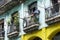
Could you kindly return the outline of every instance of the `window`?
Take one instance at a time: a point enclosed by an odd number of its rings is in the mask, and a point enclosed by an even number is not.
[[[10,33],[15,31],[19,31],[19,20],[18,13],[16,12],[11,15],[12,19],[11,17],[11,22],[9,28],[10,29],[9,32]]]
[[[53,9],[52,12],[60,12],[59,11],[59,7],[58,0],[52,0]],[[53,10],[54,10],[55,11],[53,11]]]
[[[59,5],[58,0],[51,0],[51,2],[50,7],[49,7],[45,9],[46,13],[46,18],[48,19],[59,15]]]
[[[3,37],[4,35],[4,23],[1,23],[0,26],[0,31],[2,34],[0,36]]]
[[[19,19],[17,11],[16,13],[12,14],[12,18],[11,21],[12,25],[14,25],[13,29],[14,27],[14,30],[18,30],[19,32]]]
[[[36,13],[36,16],[39,15],[40,12],[37,7],[37,1],[36,1],[30,4],[28,10],[29,8],[29,12],[30,16],[32,14],[34,14],[34,17]]]
[[[40,12],[37,7],[37,1],[34,2],[28,5],[28,15],[30,15],[24,18],[24,22],[23,26],[26,27],[36,24],[40,23],[39,22],[39,14]],[[26,15],[27,15],[27,14],[26,13]]]
[[[32,3],[28,6],[29,12],[29,14],[32,15],[31,18],[32,21],[37,22],[39,21],[39,16],[40,12],[37,7],[37,1],[36,1]]]
[[[29,14],[33,14],[32,13],[35,7],[36,9],[37,7],[37,1],[32,3],[28,6],[29,8],[28,7],[29,11]]]
[[[0,20],[0,37],[3,37],[1,40],[5,39],[4,38],[4,20]]]

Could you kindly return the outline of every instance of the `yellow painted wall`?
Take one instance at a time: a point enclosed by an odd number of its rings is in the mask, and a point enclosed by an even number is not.
[[[22,36],[22,40],[29,40],[30,39],[31,40],[35,37],[39,37],[43,39],[41,40],[51,40],[51,39],[54,35],[60,31],[60,22],[56,22],[58,23],[55,23],[51,25],[50,25],[46,28],[44,28],[42,29],[29,34],[26,34]]]

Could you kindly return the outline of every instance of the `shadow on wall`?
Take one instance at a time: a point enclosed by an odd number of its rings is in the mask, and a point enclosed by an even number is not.
[[[27,40],[43,40],[39,37],[35,36],[31,37]]]
[[[59,39],[60,40],[60,28],[55,30],[48,36],[48,39],[53,40],[58,40]]]

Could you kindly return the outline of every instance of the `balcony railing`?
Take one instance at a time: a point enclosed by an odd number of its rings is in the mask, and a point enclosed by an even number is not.
[[[30,17],[25,17],[24,20],[24,30],[26,33],[31,32],[38,29],[39,25],[39,15],[34,15],[36,16],[33,15],[28,16]]]
[[[17,27],[13,24],[11,25],[9,25],[8,28],[8,37],[10,37],[17,36],[19,33],[19,29],[17,25]]]
[[[48,22],[48,24],[54,23],[55,22],[60,21],[60,4],[58,3],[56,3],[56,4],[52,6],[45,9],[46,11],[46,22]]]

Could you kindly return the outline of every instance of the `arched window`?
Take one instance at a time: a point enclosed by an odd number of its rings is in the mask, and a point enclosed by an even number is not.
[[[60,32],[59,32],[51,39],[54,40],[60,40]]]

